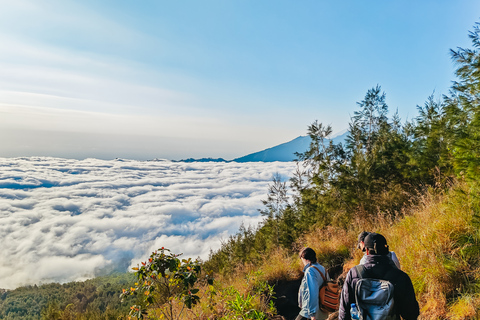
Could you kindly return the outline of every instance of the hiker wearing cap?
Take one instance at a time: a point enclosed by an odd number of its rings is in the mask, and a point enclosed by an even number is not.
[[[299,255],[304,267],[303,272],[305,273],[301,283],[298,296],[298,302],[301,309],[299,314],[295,320],[323,320],[328,318],[328,314],[320,310],[319,301],[319,290],[323,283],[323,278],[320,272],[328,279],[328,275],[324,267],[317,262],[316,254],[313,249],[306,247],[301,250]]]
[[[361,232],[358,238],[358,241],[357,248],[365,252],[365,248],[364,241],[365,237],[371,232],[362,231],[364,232]],[[398,269],[401,269],[400,263],[394,251],[389,251],[388,256]],[[359,263],[359,264],[363,265],[366,263],[367,257],[366,253],[364,253],[364,255],[361,259]]]
[[[389,250],[386,239],[382,235],[375,233],[370,233],[365,237],[364,242],[366,254],[366,260],[364,265],[359,265],[350,269],[345,280],[341,295],[339,313],[338,319],[343,320],[351,319],[350,310],[352,304],[360,304],[358,297],[359,289],[357,285],[365,280],[375,279],[386,280],[385,282],[391,286],[393,293],[393,302],[390,301],[392,307],[391,311],[397,319],[403,318],[407,320],[416,319],[419,315],[419,307],[411,280],[407,274],[394,266],[390,261],[388,256]],[[362,305],[355,306],[363,311],[360,312],[366,312]]]

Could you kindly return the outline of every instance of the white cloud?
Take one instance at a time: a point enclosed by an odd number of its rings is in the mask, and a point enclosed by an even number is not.
[[[265,199],[268,186],[275,172],[288,176],[294,169],[294,163],[182,163],[166,161],[101,160],[93,159],[78,160],[33,157],[29,158],[0,158],[0,239],[2,246],[0,253],[0,288],[12,288],[20,285],[58,281],[80,280],[115,269],[123,271],[147,258],[152,251],[163,246],[187,257],[207,259],[210,249],[219,249],[221,240],[238,231],[240,224],[257,225],[261,220],[257,209],[262,208],[261,199]]]

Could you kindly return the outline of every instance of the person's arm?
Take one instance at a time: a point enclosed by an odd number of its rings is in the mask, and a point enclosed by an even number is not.
[[[351,319],[350,310],[351,299],[350,298],[351,292],[350,294],[351,289],[352,277],[352,268],[348,273],[345,280],[342,290],[340,299],[339,312],[338,319],[341,320],[349,320]]]
[[[410,278],[405,273],[405,279],[402,281],[404,285],[402,292],[397,296],[400,300],[398,305],[398,309],[400,314],[403,319],[408,320],[414,320],[418,318],[419,314],[419,305],[416,299],[414,288]],[[396,300],[394,304],[397,304]]]
[[[401,270],[400,262],[399,262],[398,258],[395,253],[396,252],[391,251],[390,253],[390,257],[393,262],[398,269]]]

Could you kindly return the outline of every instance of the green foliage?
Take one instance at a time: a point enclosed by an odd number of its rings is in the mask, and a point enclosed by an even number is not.
[[[408,126],[407,130],[412,136],[412,145],[409,156],[409,174],[417,184],[433,185],[437,182],[444,183],[444,178],[452,176],[452,156],[449,147],[452,142],[451,130],[445,109],[445,103],[441,100],[435,101],[432,94],[427,100],[423,107],[417,106],[419,114],[412,125]]]
[[[458,50],[451,50],[452,59],[458,66],[456,73],[458,80],[453,83],[452,89],[450,94],[446,99],[446,111],[454,139],[452,147],[453,159],[453,165],[457,173],[463,175],[469,179],[474,180],[480,178],[480,53],[478,50],[480,47],[480,24],[476,23],[473,31],[468,34],[470,38],[474,49],[470,49],[458,48]]]
[[[267,200],[262,200],[262,202],[265,206],[267,208],[263,210],[259,210],[262,215],[266,216],[267,221],[266,223],[273,229],[275,244],[278,245],[280,241],[279,229],[280,225],[279,221],[283,218],[283,215],[288,204],[287,189],[286,182],[281,180],[281,177],[278,173],[274,175],[272,184],[269,187],[267,196]]]
[[[35,320],[40,319],[116,319],[129,312],[128,305],[120,301],[119,295],[126,284],[133,283],[134,279],[134,274],[127,273],[123,274],[116,274],[108,276],[100,277],[82,282],[72,282],[64,284],[58,284],[54,283],[37,286],[30,286],[22,287],[12,290],[4,291],[0,297],[0,318],[3,319]]]
[[[263,251],[254,251],[257,247],[256,240],[261,237],[261,233],[256,232],[252,227],[246,228],[242,225],[239,232],[235,235],[229,237],[222,245],[221,249],[216,252],[211,251],[208,259],[204,265],[205,269],[212,272],[229,273],[233,271],[239,263],[257,262],[259,258],[259,254]]]
[[[409,178],[405,175],[407,171],[405,166],[408,160],[406,155],[409,147],[409,141],[396,113],[390,121],[387,116],[388,107],[385,101],[386,95],[381,92],[380,85],[374,88],[368,90],[364,100],[358,103],[361,109],[355,113],[350,124],[350,128],[346,143],[347,160],[337,176],[335,183],[338,187],[344,200],[346,210],[350,211],[354,210],[367,215],[374,214],[378,211],[394,211],[399,209],[405,199],[404,191],[408,189],[410,184]]]
[[[261,311],[255,309],[252,300],[255,297],[249,294],[245,295],[241,295],[236,291],[235,296],[232,300],[226,302],[229,310],[229,314],[223,317],[222,316],[222,320],[228,320],[232,319],[236,320],[243,319],[248,320],[246,319],[257,320],[267,320],[266,314]]]
[[[189,259],[180,260],[178,257],[182,254],[172,254],[169,249],[162,248],[152,253],[147,262],[142,262],[142,266],[132,268],[136,270],[137,282],[128,290],[124,288],[121,297],[124,298],[134,295],[142,296],[141,303],[132,306],[129,315],[139,319],[144,319],[147,315],[147,309],[150,307],[157,308],[166,319],[179,319],[185,307],[190,309],[199,302],[200,298],[197,294],[200,290],[194,287],[200,279],[201,271],[200,261]],[[182,302],[183,306],[180,311],[175,310],[174,305],[178,300]],[[212,283],[213,279],[207,276],[204,280],[209,283]]]
[[[251,286],[250,292],[242,294],[234,288],[230,287],[224,290],[223,295],[227,297],[226,306],[227,304],[227,309],[226,314],[221,317],[221,320],[264,320],[268,319],[268,315],[277,313],[273,303],[274,295],[274,287],[270,285],[265,281],[259,279],[262,275],[262,271],[258,271],[247,274],[245,280],[247,284]],[[261,311],[267,307],[268,310]]]

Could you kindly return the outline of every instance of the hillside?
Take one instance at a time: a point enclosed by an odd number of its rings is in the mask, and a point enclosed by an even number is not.
[[[359,219],[347,229],[336,227],[315,227],[308,233],[301,236],[291,248],[275,248],[254,267],[246,263],[234,276],[226,276],[227,280],[221,279],[225,283],[240,286],[238,279],[248,279],[249,274],[261,274],[261,279],[275,285],[277,296],[276,304],[278,312],[288,320],[293,320],[298,309],[296,305],[296,296],[301,276],[301,266],[296,248],[307,246],[315,250],[320,263],[328,268],[331,275],[342,279],[346,272],[360,261],[363,253],[356,248],[358,234],[364,230],[381,233],[386,236],[391,250],[395,251],[400,261],[402,269],[411,277],[421,309],[421,319],[477,319],[480,314],[480,293],[479,289],[480,281],[476,275],[480,272],[480,236],[477,231],[479,227],[480,203],[477,186],[470,186],[459,182],[447,191],[433,190],[422,196],[418,205],[403,209],[410,214],[391,217],[380,214],[372,219]],[[336,319],[335,314],[330,319]]]
[[[72,282],[63,284],[53,283],[36,286],[28,286],[2,292],[0,298],[0,319],[24,320],[51,319],[83,319],[87,320],[96,319],[113,319],[122,318],[128,313],[131,301],[122,303],[119,296],[123,288],[131,286],[135,280],[134,273],[121,273],[108,276],[99,277],[81,282]]]

